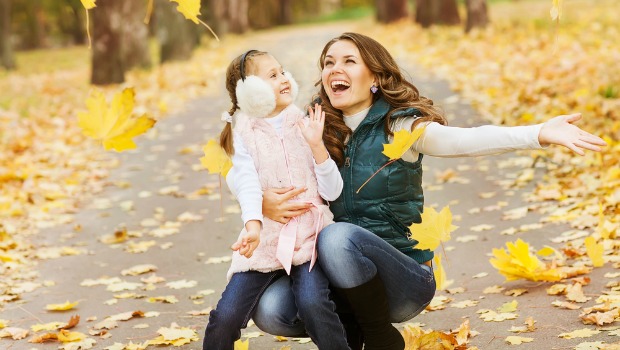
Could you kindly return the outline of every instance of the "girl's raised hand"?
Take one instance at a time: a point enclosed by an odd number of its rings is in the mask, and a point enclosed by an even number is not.
[[[572,124],[581,119],[581,113],[557,116],[544,123],[538,137],[539,143],[543,146],[551,144],[555,144],[564,146],[570,149],[574,152],[580,155],[585,155],[583,149],[595,151],[601,151],[601,146],[607,146],[606,142],[602,139],[581,129]]]
[[[309,120],[306,126],[303,119],[298,122],[298,124],[304,138],[311,148],[313,148],[321,145],[323,141],[322,138],[325,120],[325,112],[321,110],[321,105],[315,103],[315,107],[314,111],[311,107],[308,108],[309,114]]]

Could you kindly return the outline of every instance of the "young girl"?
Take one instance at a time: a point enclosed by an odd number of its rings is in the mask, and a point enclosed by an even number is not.
[[[228,122],[220,137],[220,144],[232,158],[236,176],[233,189],[240,204],[245,227],[232,247],[233,257],[228,276],[229,282],[215,310],[211,311],[202,349],[233,349],[234,343],[241,335],[241,329],[246,327],[264,290],[281,276],[289,274],[296,304],[309,336],[320,349],[348,349],[344,329],[335,310],[335,305],[329,298],[328,282],[320,266],[316,263],[316,240],[318,232],[333,221],[333,216],[324,202],[337,199],[342,189],[342,180],[334,162],[329,156],[322,139],[325,114],[318,105],[309,110],[309,120],[304,118],[304,113],[293,103],[297,90],[297,84],[272,55],[256,50],[250,50],[232,61],[226,72],[226,85],[233,107],[223,118]],[[296,200],[313,205],[308,212],[284,224],[262,217],[262,189],[291,186],[308,188]]]

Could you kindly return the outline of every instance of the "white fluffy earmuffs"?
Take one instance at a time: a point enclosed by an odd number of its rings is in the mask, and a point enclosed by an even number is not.
[[[245,78],[245,80],[239,79],[236,86],[236,93],[238,105],[240,109],[243,113],[253,117],[264,118],[271,114],[275,108],[276,104],[276,97],[272,88],[269,84],[257,76],[251,75]],[[292,76],[288,71],[284,73],[289,80],[292,99],[294,102],[298,93],[298,85]]]

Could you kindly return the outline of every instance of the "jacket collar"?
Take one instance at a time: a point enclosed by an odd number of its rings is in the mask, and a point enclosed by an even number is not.
[[[378,122],[384,118],[389,111],[390,111],[391,107],[383,97],[379,97],[374,103],[367,115],[359,126],[370,124],[374,124]],[[420,111],[415,108],[405,108],[407,109],[402,109],[395,112],[390,116],[391,119],[395,119],[401,117],[409,116],[420,115]]]

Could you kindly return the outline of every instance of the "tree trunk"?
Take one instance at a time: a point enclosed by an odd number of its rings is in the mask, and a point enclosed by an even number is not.
[[[190,58],[194,48],[197,44],[195,23],[186,19],[183,15],[176,10],[176,7],[167,0],[157,0],[156,6],[157,16],[157,34],[160,44],[160,62],[163,63],[168,61],[181,60],[186,60]]]
[[[466,0],[467,14],[467,18],[465,32],[468,32],[472,29],[476,27],[484,28],[489,22],[486,0]]]
[[[435,22],[439,24],[452,25],[459,25],[461,22],[458,10],[458,6],[456,0],[440,0],[439,9],[437,16],[437,21]]]
[[[11,38],[10,23],[11,25],[10,16],[10,0],[0,0],[0,65],[8,70],[17,68],[16,67],[12,47]]]
[[[229,0],[227,4],[228,6],[227,10],[229,21],[229,31],[233,33],[240,34],[245,33],[249,28],[249,22],[248,13],[249,5],[248,0]]]
[[[69,4],[72,13],[73,19],[71,27],[71,36],[72,34],[74,44],[81,45],[86,43],[86,36],[84,24],[86,20],[83,20],[84,8],[79,3],[71,2],[70,0]]]
[[[143,22],[147,3],[142,1],[124,1],[122,5],[122,11],[123,25],[122,29],[123,33],[122,41],[123,61],[126,69],[128,70],[134,67],[149,68],[152,64],[150,54],[148,32],[148,26]]]
[[[378,21],[382,23],[388,23],[397,21],[401,19],[409,17],[408,4],[408,0],[375,0],[376,15]]]
[[[89,11],[94,23],[92,35],[93,42],[92,49],[92,66],[91,83],[97,85],[120,83],[124,83],[124,77],[125,69],[122,52],[123,21],[122,14],[122,5],[125,0],[106,0],[98,2],[94,11]]]
[[[416,7],[415,22],[419,24],[425,28],[429,27],[435,23],[436,15],[438,11],[438,5],[437,1],[433,0],[416,0]]]
[[[280,16],[280,0],[253,0],[249,2],[248,10],[249,24],[251,28],[258,29],[263,29],[272,27],[278,24]]]
[[[285,24],[283,25],[292,24],[293,22],[293,11],[292,0],[280,0],[280,15],[279,24]]]
[[[207,11],[206,15],[209,22],[208,23],[217,35],[221,37],[228,32],[228,27],[229,25],[227,9],[228,11],[227,0],[208,0],[207,5]]]

